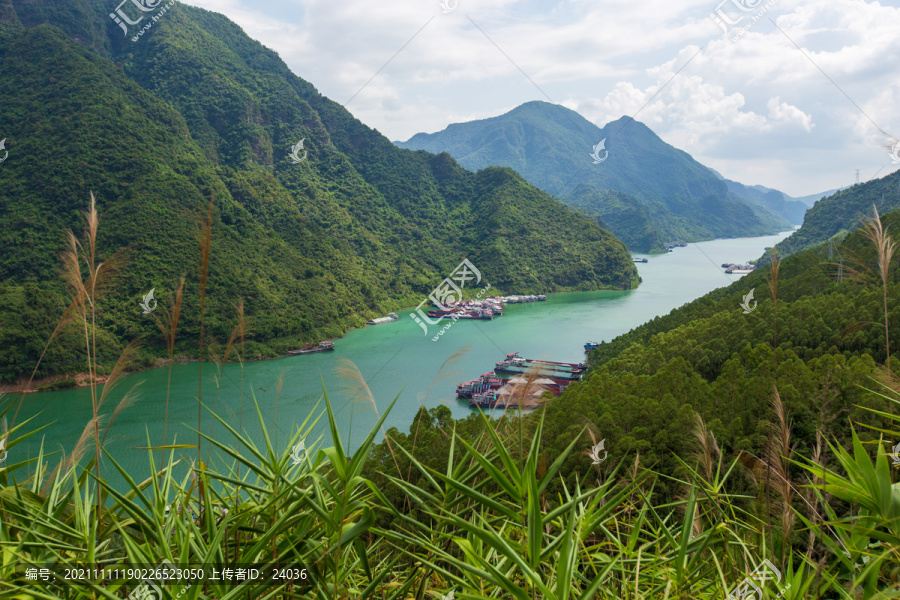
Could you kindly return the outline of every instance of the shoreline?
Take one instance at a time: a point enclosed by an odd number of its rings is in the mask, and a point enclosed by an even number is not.
[[[30,386],[26,389],[27,379],[12,383],[0,383],[0,395],[13,395],[43,393],[72,390],[90,386],[88,373],[65,373],[32,380]],[[154,364],[133,370],[126,371],[123,375],[132,375],[155,369],[168,367],[169,358],[157,357]],[[548,292],[543,293],[548,296],[562,294],[598,292],[602,291],[621,292],[635,291],[636,287],[625,290],[618,288],[603,288],[591,290]],[[228,363],[268,361],[293,356],[289,354],[279,354],[279,355],[241,360],[229,360]],[[66,379],[75,379],[76,385],[50,389],[36,389],[47,384]],[[183,364],[200,362],[198,358],[179,355],[173,359],[173,364]],[[354,330],[378,325],[364,325],[360,327],[350,327],[339,336],[328,338],[332,340],[341,339]],[[397,308],[394,312],[409,310],[414,310],[416,306]],[[96,377],[98,384],[105,384],[107,376]],[[213,363],[217,362],[206,358],[204,362]]]

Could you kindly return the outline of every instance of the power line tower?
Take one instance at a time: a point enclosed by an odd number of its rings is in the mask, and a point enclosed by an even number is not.
[[[859,169],[856,169],[856,184],[859,184],[860,182],[860,178]]]

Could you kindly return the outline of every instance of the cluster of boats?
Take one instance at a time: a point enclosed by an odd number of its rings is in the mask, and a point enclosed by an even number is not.
[[[512,353],[496,363],[494,371],[483,374],[475,379],[459,384],[456,389],[458,397],[468,399],[471,405],[486,408],[517,406],[525,408],[533,408],[540,405],[543,394],[548,391],[558,397],[571,382],[580,380],[587,368],[585,363],[566,363],[522,358],[519,353]]]
[[[447,303],[443,305],[447,309],[436,307],[428,310],[428,316],[432,318],[443,318],[487,320],[491,320],[496,317],[502,316],[505,303],[500,298],[489,298],[481,300],[467,300]]]
[[[502,316],[504,307],[508,303],[526,303],[542,301],[546,301],[546,295],[529,295],[490,297],[483,299],[464,300],[453,302],[448,302],[441,304],[433,303],[433,307],[428,310],[427,315],[431,318],[444,318],[482,320],[491,320],[496,317]],[[399,320],[398,314],[392,312],[386,316],[367,321],[367,325],[377,325],[392,322]]]

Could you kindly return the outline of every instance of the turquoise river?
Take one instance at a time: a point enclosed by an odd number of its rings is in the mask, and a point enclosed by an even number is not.
[[[236,429],[243,428],[259,445],[263,443],[253,402],[255,396],[274,444],[283,451],[299,425],[315,410],[323,411],[323,386],[331,400],[344,444],[354,449],[378,420],[369,396],[351,390],[349,381],[335,370],[348,360],[358,368],[370,388],[379,413],[399,394],[399,398],[384,425],[406,432],[418,407],[446,404],[456,418],[468,416],[472,410],[465,401],[455,399],[455,384],[488,371],[508,352],[519,352],[525,357],[568,362],[582,362],[584,342],[608,340],[741,277],[724,273],[720,263],[742,263],[761,255],[762,251],[787,236],[789,232],[775,236],[719,240],[690,244],[637,265],[643,281],[638,289],[626,292],[586,292],[549,295],[547,302],[508,305],[504,315],[492,321],[459,321],[434,343],[432,338],[440,327],[433,327],[426,336],[405,310],[398,322],[358,329],[335,341],[336,351],[243,364],[244,394],[241,398],[241,364],[228,363],[219,379],[214,364],[203,365],[203,400]],[[105,441],[106,450],[138,481],[149,473],[147,451],[140,448],[162,443],[168,369],[162,368],[129,375],[109,398],[103,412],[110,412],[123,393],[137,384],[138,401],[117,415]],[[36,456],[43,442],[45,452],[70,453],[91,415],[90,389],[82,389],[26,395],[18,422],[33,416],[32,427],[49,426],[28,441],[9,450],[10,465]],[[173,367],[167,434],[169,443],[196,444],[198,362]],[[309,448],[326,430],[324,417],[306,443]],[[103,462],[103,474],[114,482],[120,480],[109,460]],[[234,447],[232,440],[221,426],[212,429],[213,436]],[[214,419],[204,410],[201,430],[209,432]],[[196,456],[196,450],[183,450],[186,456]],[[5,401],[18,400],[18,395],[5,397]],[[484,273],[484,281],[490,283],[489,273]]]

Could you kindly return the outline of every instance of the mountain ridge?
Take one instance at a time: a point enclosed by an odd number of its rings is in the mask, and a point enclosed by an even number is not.
[[[482,120],[453,124],[438,133],[419,133],[398,145],[405,148],[448,152],[466,168],[477,170],[490,165],[508,166],[517,170],[529,181],[567,203],[577,206],[584,212],[597,215],[635,251],[662,251],[662,246],[646,247],[648,239],[668,241],[697,241],[714,237],[770,234],[790,228],[790,222],[763,202],[749,202],[730,192],[724,182],[684,151],[668,145],[643,123],[626,115],[599,128],[574,111],[562,106],[534,100],[501,115]],[[604,194],[608,189],[626,194],[630,198],[616,197],[630,206],[642,205],[649,210],[628,212],[633,218],[621,220],[615,218],[614,207],[606,203],[610,196]],[[606,147],[599,152],[600,163],[591,160],[591,150],[602,141]],[[651,237],[628,238],[628,231],[656,231]]]

